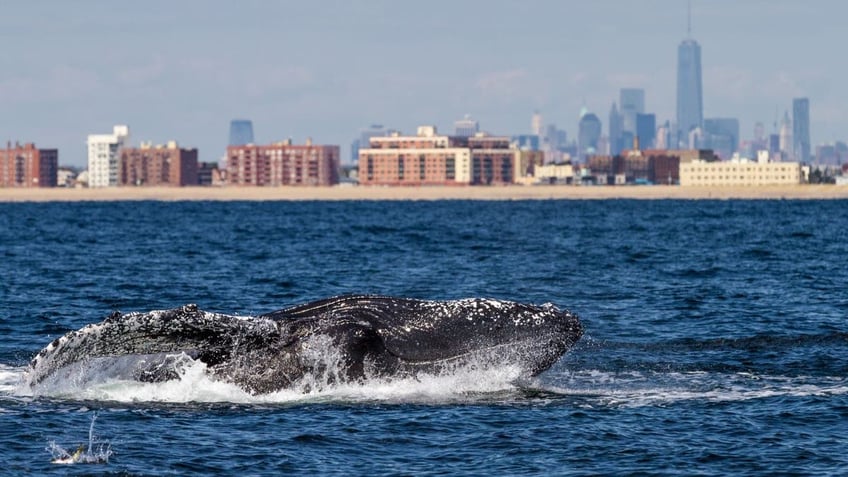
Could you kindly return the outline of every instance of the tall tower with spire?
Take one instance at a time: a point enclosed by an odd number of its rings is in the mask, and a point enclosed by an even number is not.
[[[677,143],[687,138],[692,130],[703,127],[703,102],[701,64],[701,47],[691,36],[691,3],[687,13],[687,38],[682,41],[678,47],[677,68]]]

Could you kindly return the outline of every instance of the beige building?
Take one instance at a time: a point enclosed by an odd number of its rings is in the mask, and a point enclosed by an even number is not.
[[[698,160],[680,164],[680,186],[757,186],[798,184],[803,182],[803,175],[800,163],[756,161],[742,159],[738,160],[715,162],[707,162]]]
[[[404,136],[397,134],[386,137],[372,137],[368,148],[359,149],[358,183],[365,185],[458,185],[512,183],[514,179],[517,150],[510,147],[508,138],[486,135],[482,133],[469,137],[438,135],[434,126],[420,126],[415,136]]]

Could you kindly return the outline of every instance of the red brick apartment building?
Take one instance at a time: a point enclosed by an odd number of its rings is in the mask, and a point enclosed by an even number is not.
[[[165,146],[157,146],[153,147],[149,144],[142,144],[140,148],[122,148],[120,155],[119,186],[181,186],[198,185],[198,149],[180,149],[175,142],[171,141]]]
[[[315,145],[309,140],[303,145],[293,145],[290,140],[270,145],[260,145],[228,146],[227,151],[227,185],[250,186],[284,186],[288,185],[327,186],[339,184],[340,147],[333,145]]]
[[[482,134],[472,137],[459,137],[438,135],[434,126],[420,126],[416,136],[404,136],[372,137],[368,148],[360,149],[358,158],[359,166],[358,177],[361,185],[458,185],[481,184],[505,184],[514,182],[518,150],[510,147],[508,138]]]
[[[5,149],[0,149],[0,187],[57,187],[58,168],[58,149],[37,149],[33,143],[27,143],[23,145],[15,143],[14,148],[9,141]]]
[[[587,161],[587,166],[598,179],[600,184],[616,184],[615,175],[623,180],[620,184],[638,183],[640,181],[645,181],[655,184],[665,184],[669,185],[679,183],[679,175],[681,159],[678,150],[625,150],[618,156],[592,156]]]

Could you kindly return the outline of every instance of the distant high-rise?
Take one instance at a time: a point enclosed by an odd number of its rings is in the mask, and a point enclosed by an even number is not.
[[[640,149],[650,149],[654,147],[657,129],[656,126],[656,118],[655,114],[645,114],[639,113],[636,117],[636,136],[638,139]]]
[[[705,146],[713,150],[718,155],[724,159],[730,159],[740,146],[740,128],[738,118],[708,118],[704,120],[704,132]]]
[[[779,130],[779,148],[782,154],[788,156],[792,153],[793,142],[792,137],[792,122],[787,111],[786,111]]]
[[[631,88],[624,88],[620,90],[620,113],[622,117],[622,130],[636,134],[636,115],[641,114],[645,112],[645,95],[643,89]],[[629,148],[630,144],[624,147]]]
[[[359,138],[354,140],[351,145],[351,162],[354,164],[358,163],[359,153],[359,149],[366,149],[370,148],[370,140],[374,137],[385,137],[396,131],[392,129],[387,129],[381,124],[373,124],[368,127],[360,130]]]
[[[609,153],[612,155],[616,155],[620,153],[622,149],[621,139],[622,133],[622,117],[618,110],[615,102],[613,102],[609,115]]]
[[[360,130],[359,144],[359,148],[366,149],[370,147],[370,140],[374,137],[383,137],[391,135],[395,130],[385,128],[382,124],[372,124],[367,128]]]
[[[810,140],[809,98],[795,98],[793,101],[793,137],[794,145],[793,149],[795,160],[803,162],[809,162],[811,149]]]
[[[230,122],[229,145],[232,146],[240,146],[254,143],[254,136],[252,122],[251,120],[235,119]]]
[[[120,151],[129,141],[129,128],[125,125],[115,125],[112,134],[101,134],[89,135],[87,140],[88,156],[88,171],[89,187],[104,187],[115,186],[119,185],[120,163]]]
[[[677,143],[681,142],[684,138],[688,138],[691,131],[697,128],[703,128],[703,106],[701,60],[701,49],[699,45],[691,36],[691,26],[687,32],[687,38],[681,42],[678,48],[677,83]]]
[[[544,132],[543,128],[544,128],[542,115],[537,111],[535,111],[531,119],[531,132],[541,138],[543,137]]]
[[[462,137],[471,137],[475,135],[479,130],[479,123],[475,120],[470,117],[470,115],[465,115],[463,119],[458,120],[454,122],[455,130],[455,135]]]
[[[581,112],[578,128],[578,154],[580,159],[584,159],[589,156],[595,155],[598,151],[598,141],[600,138],[602,130],[602,124],[599,118],[595,114],[590,112],[584,107]]]
[[[540,151],[540,139],[538,135],[532,134],[524,134],[522,135],[516,135],[511,137],[511,141],[519,150]]]
[[[661,149],[663,150],[668,149],[669,142],[670,128],[671,130],[668,120],[665,124],[657,128],[655,143],[655,149]]]

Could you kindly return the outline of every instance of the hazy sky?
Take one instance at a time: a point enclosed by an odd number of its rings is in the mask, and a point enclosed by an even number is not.
[[[177,140],[184,147],[197,147],[202,161],[216,161],[224,154],[231,118],[252,118],[257,142],[266,143],[291,137],[298,144],[310,135],[316,143],[338,144],[347,160],[350,142],[369,124],[378,123],[413,134],[418,124],[436,124],[442,132],[452,132],[453,121],[468,113],[480,121],[481,128],[496,134],[528,133],[534,109],[574,138],[582,105],[597,113],[607,129],[608,112],[621,87],[645,87],[647,111],[656,113],[658,123],[675,119],[676,48],[685,37],[687,4],[685,0],[551,1],[191,1],[146,0],[142,2],[5,2],[0,10],[0,138],[60,148],[60,164],[86,165],[86,135],[111,132],[112,124],[129,124],[132,142]],[[771,133],[775,117],[790,109],[792,97],[809,96],[811,104],[811,136],[814,144],[848,138],[848,65],[845,54],[848,3],[841,0],[692,0],[692,36],[701,44],[705,117],[739,117],[743,139],[751,138],[755,121],[762,121]]]

